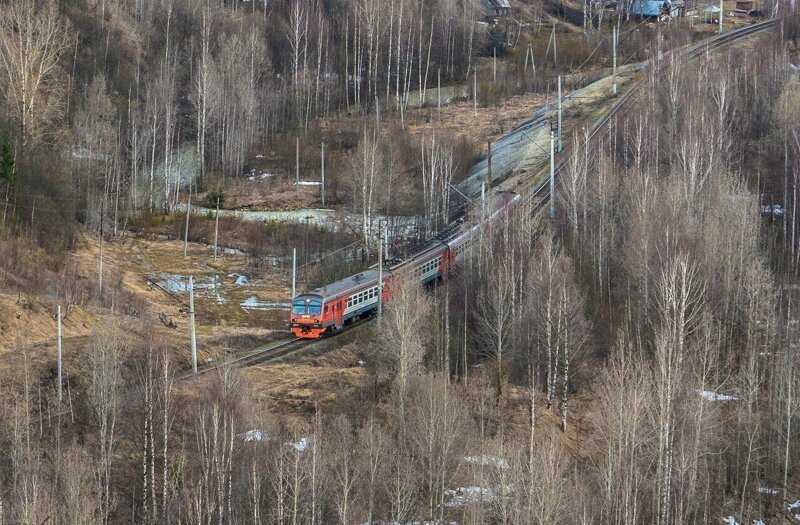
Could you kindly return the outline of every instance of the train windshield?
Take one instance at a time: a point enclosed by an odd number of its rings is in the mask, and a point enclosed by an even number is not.
[[[308,313],[311,315],[317,315],[321,314],[322,310],[322,302],[315,300],[311,300],[309,303]]]
[[[301,300],[296,300],[293,302],[292,309],[292,313],[295,314],[305,314],[306,312],[306,305],[305,301]]]

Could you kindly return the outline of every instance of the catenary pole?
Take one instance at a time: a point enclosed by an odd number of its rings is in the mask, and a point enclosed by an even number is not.
[[[217,196],[216,203],[215,226],[214,243],[213,256],[213,260],[216,261],[217,259],[218,237],[219,225],[219,212],[220,200]]]
[[[612,95],[617,96],[617,29],[614,25],[612,28],[612,81]]]
[[[487,159],[487,185],[490,189],[493,181],[492,164],[492,143],[490,139],[487,148],[488,148]]]
[[[477,116],[477,67],[475,67],[473,71],[473,112],[474,116]]]
[[[325,205],[325,145],[323,140],[321,143],[321,203],[324,208]]]
[[[296,193],[299,193],[300,183],[300,169],[299,146],[299,137],[296,137]]]
[[[558,126],[558,147],[557,151],[560,153],[562,150],[562,88],[562,78],[559,74],[558,79],[558,116],[557,114],[558,120],[557,124]]]
[[[296,248],[293,248],[293,252],[292,281],[292,295],[291,299],[293,300],[296,295],[296,275],[297,263]]]
[[[196,343],[195,320],[194,300],[193,283],[193,277],[189,276],[189,314],[191,347],[192,369],[193,374],[197,374],[197,352]]]
[[[58,398],[59,404],[63,400],[62,377],[62,323],[61,306],[58,304],[57,311],[57,363]]]
[[[555,192],[554,177],[555,173],[554,166],[555,133],[551,126],[550,139],[550,192],[549,213],[550,219],[555,219]]]
[[[184,244],[183,257],[186,258],[188,251],[188,242],[189,224],[191,209],[191,181],[189,184],[187,200],[186,218],[185,223],[185,233]]]
[[[383,225],[379,222],[378,243],[378,260],[379,277],[378,282],[379,283],[378,290],[378,298],[377,311],[379,319],[382,315],[382,306],[383,272]]]

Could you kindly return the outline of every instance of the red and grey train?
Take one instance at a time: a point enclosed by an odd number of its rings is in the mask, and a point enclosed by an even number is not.
[[[464,258],[466,248],[481,228],[495,221],[519,202],[522,197],[517,194],[502,194],[497,209],[483,221],[466,228],[454,228],[454,232],[443,239],[428,242],[406,260],[384,270],[381,292],[378,287],[379,271],[373,268],[297,296],[291,301],[290,328],[298,338],[315,338],[340,329],[347,323],[358,317],[368,315],[377,309],[379,292],[384,302],[391,298],[391,282],[394,276],[411,271],[422,284],[441,278],[446,278]]]

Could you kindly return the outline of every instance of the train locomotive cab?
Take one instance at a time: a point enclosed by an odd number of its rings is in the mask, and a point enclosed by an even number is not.
[[[291,331],[299,338],[319,338],[325,330],[323,317],[324,307],[324,301],[322,296],[314,294],[301,294],[294,298],[291,305],[290,324]]]

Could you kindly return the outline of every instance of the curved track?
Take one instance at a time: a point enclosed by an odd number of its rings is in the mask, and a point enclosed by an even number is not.
[[[265,346],[257,348],[243,355],[213,363],[198,369],[196,374],[189,372],[179,377],[180,380],[186,380],[207,374],[218,369],[223,366],[249,366],[271,362],[332,339],[358,326],[371,322],[375,316],[370,316],[358,320],[350,324],[345,329],[317,339],[305,339],[290,337],[276,341]]]
[[[700,42],[667,54],[658,62],[658,73],[662,74],[669,64],[668,56],[672,54],[691,59],[724,47],[731,43],[775,27],[783,19],[777,18],[757,23],[715,36]],[[582,146],[587,147],[592,141],[596,141],[606,136],[609,131],[608,123],[616,116],[621,114],[626,110],[634,96],[638,91],[638,84],[634,84],[629,90],[619,97],[609,110],[594,124],[592,130]],[[527,199],[532,213],[540,211],[549,200],[550,196],[549,181],[544,181],[530,193]],[[555,172],[555,186],[558,187],[558,175],[566,165],[565,155],[561,155],[561,159],[556,161]]]
[[[344,330],[320,339],[309,339],[287,338],[254,350],[244,355],[225,361],[224,365],[249,366],[273,361],[325,341],[357,326],[371,321],[373,316],[355,322]],[[716,36],[685,48],[671,52],[690,59],[723,47],[731,43],[775,27],[782,19],[771,19]],[[629,90],[619,97],[609,110],[595,123],[591,132],[584,143],[585,148],[592,141],[605,137],[609,131],[611,119],[625,111],[637,91],[636,83]],[[539,212],[550,199],[549,183],[545,181],[529,194],[527,201],[531,206],[531,213]],[[214,370],[218,370],[223,363],[217,363],[198,370],[197,374],[188,373],[179,379],[188,379],[209,373]],[[438,234],[436,239],[449,234],[461,223],[455,222]],[[556,177],[566,164],[565,155],[562,155],[555,168]],[[669,62],[663,59],[658,62],[659,73],[664,71]],[[554,181],[558,186],[558,177]]]

